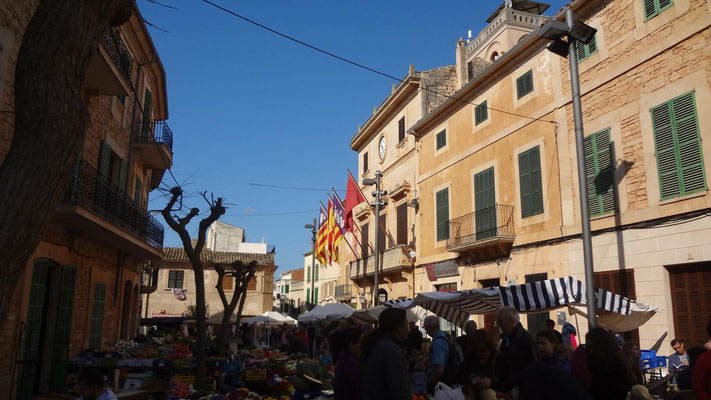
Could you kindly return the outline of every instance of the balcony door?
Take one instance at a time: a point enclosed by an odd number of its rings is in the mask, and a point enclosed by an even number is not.
[[[496,232],[496,216],[495,197],[494,174],[494,166],[488,169],[479,173],[474,176],[475,206],[476,239],[481,240],[495,236]]]

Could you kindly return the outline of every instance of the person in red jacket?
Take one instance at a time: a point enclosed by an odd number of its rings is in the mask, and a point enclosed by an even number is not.
[[[699,357],[694,367],[693,374],[693,389],[697,399],[700,400],[711,400],[711,351],[706,351],[706,353]],[[709,338],[711,338],[711,321],[709,321],[706,328]]]

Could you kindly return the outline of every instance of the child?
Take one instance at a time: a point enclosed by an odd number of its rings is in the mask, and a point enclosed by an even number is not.
[[[321,346],[320,351],[320,364],[324,366],[327,366],[332,365],[332,358],[330,353],[326,344],[325,344]]]

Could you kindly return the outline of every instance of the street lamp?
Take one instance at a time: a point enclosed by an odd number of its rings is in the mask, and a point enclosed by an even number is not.
[[[376,185],[376,190],[372,194],[376,199],[376,201],[371,203],[375,208],[375,230],[374,237],[375,235],[374,256],[374,283],[372,295],[373,297],[373,307],[378,306],[379,302],[378,295],[379,282],[378,277],[380,261],[379,252],[379,225],[380,207],[385,205],[387,203],[382,198],[382,196],[387,194],[387,191],[381,191],[381,184],[382,172],[376,169],[375,174],[375,178],[366,178],[362,180],[363,185]],[[365,263],[365,270],[367,270],[367,257]]]
[[[315,254],[316,250],[317,220],[315,217],[312,224],[305,224],[304,228],[311,230],[312,236],[312,257],[311,280],[311,287],[310,298],[311,296],[310,302],[312,305],[315,304],[314,284],[315,270]],[[307,297],[307,303],[309,300]]]
[[[594,37],[597,30],[581,22],[574,22],[572,10],[569,6],[566,10],[566,23],[555,20],[549,21],[541,27],[539,33],[541,38],[548,39],[554,41],[547,47],[550,51],[560,56],[569,58],[574,119],[580,200],[585,273],[586,295],[589,329],[597,327],[597,322],[595,306],[594,277],[589,208],[587,178],[585,170],[585,160],[583,122],[580,93],[578,63],[576,45],[589,43]],[[567,38],[567,42],[562,39]]]
[[[359,295],[359,300],[364,309],[368,307],[365,307],[365,304],[366,298],[364,294],[360,294],[362,295]]]

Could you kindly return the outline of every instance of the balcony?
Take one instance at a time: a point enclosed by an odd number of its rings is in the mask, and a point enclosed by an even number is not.
[[[336,301],[340,302],[342,301],[349,302],[351,299],[352,295],[351,291],[351,287],[350,283],[345,285],[337,285],[335,288],[335,293],[334,297]]]
[[[513,206],[498,204],[449,220],[450,234],[446,247],[447,251],[462,253],[471,253],[478,259],[488,259],[500,257],[508,253],[515,239]]]
[[[388,249],[381,253],[379,274],[384,274],[388,273],[399,272],[406,268],[409,269],[412,264],[406,253],[409,246],[403,245],[398,245]],[[353,280],[373,276],[374,274],[375,259],[374,255],[370,255],[364,258],[350,262],[350,278]]]
[[[139,153],[144,165],[152,170],[151,188],[154,189],[160,185],[160,182],[166,170],[172,166],[173,133],[166,121],[148,120],[138,120],[134,122],[132,132],[134,138],[133,143],[134,149]]]
[[[491,16],[487,21],[489,24],[485,29],[481,31],[479,35],[467,44],[467,59],[474,54],[479,53],[480,50],[489,44],[490,40],[500,33],[502,26],[509,25],[533,31],[547,22],[551,18],[546,16],[514,9],[506,7],[499,10],[497,14]]]
[[[118,28],[110,28],[102,38],[100,45],[97,51],[90,62],[83,84],[84,88],[104,95],[127,96],[131,91],[131,74],[133,62],[132,58],[121,38]]]
[[[74,176],[55,215],[55,220],[68,230],[76,232],[85,232],[90,239],[102,242],[116,249],[133,254],[136,259],[160,260],[164,234],[163,226],[130,198],[123,191],[100,175],[97,169],[84,160],[76,165]]]

